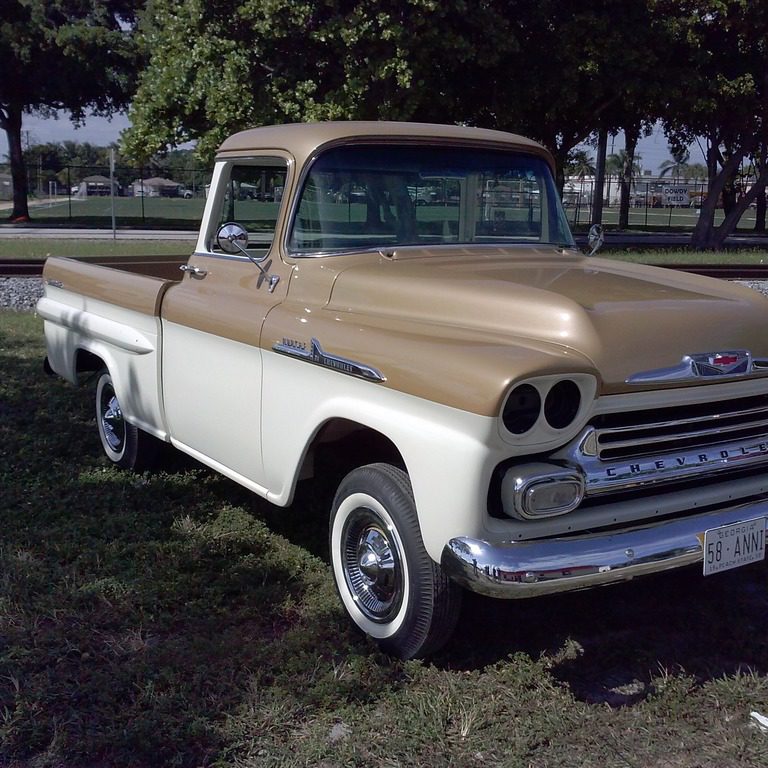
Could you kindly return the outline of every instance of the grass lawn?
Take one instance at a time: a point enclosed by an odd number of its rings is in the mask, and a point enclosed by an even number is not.
[[[467,599],[457,637],[430,663],[392,661],[350,628],[336,598],[325,557],[325,504],[312,489],[302,488],[293,508],[279,511],[206,469],[170,456],[166,470],[138,475],[112,468],[100,453],[90,393],[43,375],[40,319],[0,310],[0,667],[0,765],[10,768],[77,766],[81,768],[173,766],[261,767],[308,766],[505,766],[527,768],[710,766],[768,766],[768,735],[750,727],[750,711],[768,712],[768,573],[762,564],[702,581],[695,569],[596,591],[521,602]]]
[[[712,251],[697,251],[689,249],[673,248],[632,248],[616,249],[606,248],[596,253],[598,257],[641,263],[662,265],[682,263],[701,264],[768,264],[768,248],[746,248],[734,250]]]
[[[184,240],[132,240],[123,238],[115,240],[109,239],[58,239],[19,237],[21,238],[0,238],[0,260],[25,260],[42,259],[52,256],[92,258],[155,255],[177,256],[190,254],[194,248],[194,239]]]
[[[197,230],[202,214],[205,202],[204,198],[195,198],[187,200],[181,198],[117,197],[115,201],[115,216],[118,227],[158,227]],[[84,199],[67,197],[36,201],[30,210],[33,224],[38,224],[42,226],[111,227],[112,208],[111,199],[107,197],[92,196]]]

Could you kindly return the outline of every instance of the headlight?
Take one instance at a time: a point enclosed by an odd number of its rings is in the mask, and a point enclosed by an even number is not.
[[[546,395],[544,406],[544,415],[548,424],[555,429],[564,429],[572,423],[578,412],[581,402],[581,394],[578,386],[572,380],[566,379],[555,384]]]
[[[506,401],[503,412],[503,421],[507,429],[514,434],[523,434],[532,428],[538,419],[541,411],[541,398],[537,389],[529,384],[521,384],[513,389]]]
[[[565,430],[573,424],[582,409],[582,404],[589,401],[594,395],[595,386],[594,377],[582,375],[574,380],[570,378],[543,377],[520,383],[511,390],[504,404],[501,418],[505,427],[513,435],[522,435],[529,432],[537,426],[541,429],[561,431]]]

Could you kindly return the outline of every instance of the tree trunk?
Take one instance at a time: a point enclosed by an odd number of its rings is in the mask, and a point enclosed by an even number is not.
[[[701,250],[716,249],[714,218],[719,199],[728,180],[733,177],[742,159],[742,155],[734,152],[725,163],[721,171],[709,177],[709,187],[707,197],[702,204],[699,218],[692,234],[691,245],[694,249]],[[708,167],[712,168],[711,162],[712,154],[717,152],[717,146],[712,146],[708,152]],[[722,240],[731,232],[729,231],[723,235]],[[719,230],[725,225],[724,221]],[[736,225],[734,221],[731,229]]]
[[[723,222],[716,229],[713,222],[718,199],[729,179],[733,177],[743,156],[739,153],[734,153],[726,162],[722,170],[714,179],[710,179],[710,190],[707,198],[702,205],[701,213],[693,234],[691,243],[692,247],[701,250],[705,249],[718,250],[722,248],[727,237],[732,233],[746,209],[760,196],[764,196],[766,187],[768,183],[768,170],[764,166],[756,182],[747,194],[743,196],[727,213]]]
[[[555,161],[555,182],[557,191],[561,199],[562,199],[566,179],[565,176],[565,171],[568,161],[568,155],[570,150],[562,147],[557,147],[551,150]],[[556,147],[553,144],[548,146]]]
[[[620,183],[620,199],[619,222],[619,230],[629,229],[629,220],[630,198],[632,182],[634,174],[634,160],[636,148],[639,137],[639,126],[632,125],[625,129],[625,162]]]
[[[602,224],[603,206],[603,190],[605,178],[605,167],[606,161],[608,133],[606,129],[601,129],[599,135],[597,152],[595,181],[593,193],[593,202],[592,209],[591,224]]]
[[[745,211],[758,196],[764,198],[766,186],[768,183],[768,172],[764,168],[762,173],[748,193],[742,196],[742,197],[735,206],[726,216],[725,220],[714,230],[712,240],[712,249],[717,250],[722,249],[726,238],[732,233]]]
[[[758,195],[756,201],[756,218],[754,230],[756,232],[764,233],[766,230],[766,210],[768,207],[765,193]],[[768,145],[764,142],[759,153],[759,168],[761,173],[765,173],[768,165]]]
[[[8,143],[13,191],[13,208],[10,217],[11,221],[29,221],[27,180],[21,141],[22,109],[20,105],[14,104],[8,104],[0,108],[0,126],[6,133]]]

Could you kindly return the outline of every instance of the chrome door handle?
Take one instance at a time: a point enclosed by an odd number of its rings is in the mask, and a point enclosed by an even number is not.
[[[184,264],[179,267],[182,272],[188,272],[190,276],[196,279],[203,279],[208,273],[207,271],[200,268],[196,266],[192,266],[188,264]]]

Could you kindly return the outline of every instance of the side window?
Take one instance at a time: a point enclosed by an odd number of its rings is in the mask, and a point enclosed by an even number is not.
[[[244,226],[249,232],[249,247],[258,251],[268,251],[273,239],[278,215],[285,187],[287,171],[286,163],[281,158],[263,158],[251,162],[234,164],[231,168],[225,194],[219,216],[219,223],[236,222]]]

